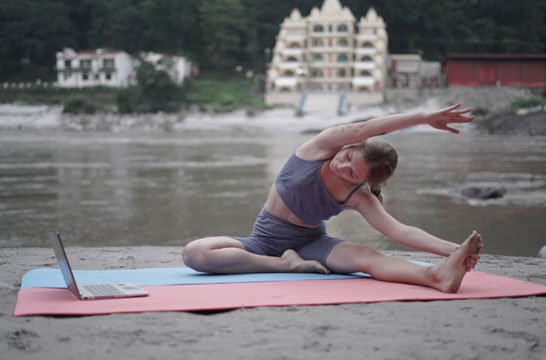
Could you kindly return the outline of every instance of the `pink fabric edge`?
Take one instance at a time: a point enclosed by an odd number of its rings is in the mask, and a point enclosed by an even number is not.
[[[275,282],[211,284],[145,287],[150,293],[149,297],[136,298],[84,301],[77,300],[67,289],[28,288],[19,290],[14,316],[47,315],[73,316],[127,313],[181,311],[208,311],[267,306],[326,305],[358,303],[370,303],[388,301],[421,301],[477,299],[512,297],[520,297],[546,294],[546,286],[529,282],[478,272],[471,272],[466,276],[458,293],[454,294],[446,294],[436,290],[420,286],[385,282],[369,279],[317,280]]]

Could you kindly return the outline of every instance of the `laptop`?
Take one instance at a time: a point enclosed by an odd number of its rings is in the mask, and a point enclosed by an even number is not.
[[[47,230],[48,236],[53,246],[56,257],[68,290],[74,294],[79,300],[90,300],[107,299],[149,296],[148,292],[136,285],[130,283],[112,284],[79,285],[77,284],[67,257],[60,234],[55,231]]]

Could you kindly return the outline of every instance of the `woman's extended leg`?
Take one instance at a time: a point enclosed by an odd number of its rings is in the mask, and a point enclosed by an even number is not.
[[[428,286],[446,292],[453,293],[457,292],[468,269],[468,260],[480,252],[482,245],[481,236],[474,232],[467,238],[464,243],[438,266],[424,267],[393,257],[386,256],[365,246],[348,242],[339,243],[332,251],[326,261],[326,266],[333,272],[346,273],[360,271],[368,273],[378,280],[405,283]]]
[[[259,255],[251,253],[245,250],[243,244],[238,240],[228,237],[211,237],[192,241],[184,247],[182,256],[185,264],[195,270],[209,273],[222,274],[250,273],[255,272],[305,272],[328,273],[328,269],[318,261],[309,261],[303,260],[294,250],[288,250],[279,257]]]

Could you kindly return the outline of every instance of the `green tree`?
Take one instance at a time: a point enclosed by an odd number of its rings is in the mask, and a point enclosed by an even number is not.
[[[171,79],[166,71],[157,70],[152,64],[142,61],[137,70],[137,85],[119,92],[117,101],[118,105],[118,111],[122,113],[144,113],[167,112],[171,113],[179,110],[182,104],[183,93],[182,88],[176,85]]]
[[[245,17],[244,8],[240,0],[207,0],[200,3],[199,8],[201,28],[206,35],[202,39],[204,45],[202,61],[205,65],[219,69],[233,69],[234,66],[245,61],[244,54],[243,34],[246,29],[247,20]]]
[[[92,7],[91,13],[93,24],[90,31],[90,45],[95,48],[101,48],[103,47],[123,50],[131,53],[135,53],[143,49],[142,43],[145,31],[154,31],[147,26],[144,15],[140,10],[138,5],[139,1],[125,0],[95,0]]]
[[[17,77],[17,73],[23,70],[39,67],[47,67],[50,73],[55,61],[55,52],[67,46],[74,46],[75,42],[73,25],[68,18],[69,9],[62,0],[49,0],[45,1],[33,0],[21,0],[15,1],[1,0],[0,7],[0,79],[10,80]],[[18,80],[30,80],[22,78]]]
[[[206,70],[231,70],[237,64],[262,70],[266,59],[266,48],[272,49],[282,21],[297,7],[305,17],[313,8],[322,6],[323,0],[57,0],[0,0],[0,80],[21,79],[20,72],[26,73],[26,78],[32,78],[30,68],[41,67],[54,76],[55,52],[65,47],[73,47],[77,50],[92,48],[115,48],[136,54],[141,51],[155,51],[188,56]],[[414,0],[410,1],[390,0],[341,0],[342,5],[349,7],[357,19],[365,15],[372,5],[386,21],[390,53],[411,53],[422,52],[425,58],[441,60],[447,52],[509,52],[546,53],[546,0]]]

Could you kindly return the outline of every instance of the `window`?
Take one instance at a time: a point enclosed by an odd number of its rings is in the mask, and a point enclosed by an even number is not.
[[[293,71],[285,71],[283,75],[284,76],[289,77],[293,77],[295,75]]]
[[[314,77],[324,77],[324,74],[322,70],[318,69],[315,69],[311,71],[311,76]]]
[[[313,61],[322,61],[323,59],[323,55],[321,54],[313,54],[312,57]]]
[[[80,60],[80,68],[84,70],[88,70],[91,69],[91,60],[89,59],[84,59]]]
[[[82,80],[84,81],[88,81],[89,79],[89,74],[87,73],[83,73],[82,76]]]
[[[107,81],[108,80],[111,80],[112,78],[112,74],[110,73],[106,73],[105,77]]]
[[[64,66],[66,69],[70,69],[71,67],[71,60],[65,60],[64,62]]]
[[[328,26],[329,32],[333,32],[333,26],[331,25]]]
[[[371,73],[368,71],[364,70],[360,72],[360,76],[371,76]]]
[[[337,57],[337,62],[347,62],[348,60],[348,56],[345,54],[339,54]]]
[[[99,80],[100,78],[99,74],[95,74],[94,77],[95,80]]]
[[[373,61],[371,57],[369,56],[365,56],[361,57],[360,61],[365,62],[369,62]]]
[[[289,46],[289,48],[299,48],[301,47],[299,43],[290,43]]]
[[[346,77],[346,70],[344,69],[338,69],[337,72],[337,77]]]
[[[288,57],[286,61],[289,62],[296,62],[299,60],[295,57],[293,56],[289,56],[291,57]]]
[[[324,27],[322,25],[318,24],[313,26],[313,32],[322,32],[324,31]]]
[[[106,69],[114,69],[115,67],[114,59],[109,58],[105,58],[103,61],[103,67]]]
[[[312,45],[315,47],[320,47],[324,46],[324,44],[323,40],[319,39],[315,39],[312,41]]]
[[[337,41],[338,46],[343,47],[347,47],[348,45],[348,40],[346,39],[340,39],[339,41],[338,39],[338,43]]]
[[[362,42],[362,47],[365,48],[374,48],[374,45],[370,42],[364,42],[363,44]]]
[[[343,24],[339,24],[341,25],[338,25],[337,30],[339,32],[347,32],[348,30],[348,29],[347,25]]]

